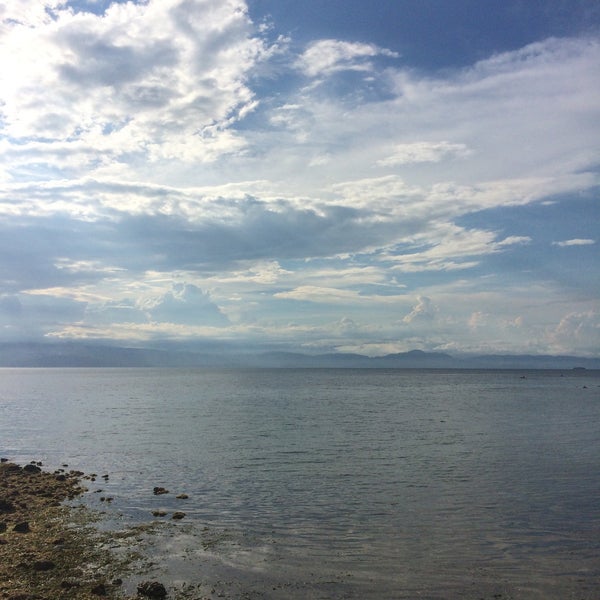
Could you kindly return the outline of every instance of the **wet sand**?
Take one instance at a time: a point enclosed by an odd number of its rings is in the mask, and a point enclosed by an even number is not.
[[[63,502],[77,497],[85,491],[81,484],[83,473],[64,469],[51,473],[42,470],[39,463],[20,466],[3,459],[0,465],[0,598],[11,600],[36,600],[122,598],[119,574],[125,567],[122,559],[113,554],[92,526],[92,515],[82,508],[68,508]]]

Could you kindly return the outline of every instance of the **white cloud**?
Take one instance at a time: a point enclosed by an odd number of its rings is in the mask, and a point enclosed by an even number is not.
[[[173,285],[172,289],[159,297],[146,299],[139,307],[148,314],[150,321],[184,324],[188,324],[196,326],[202,325],[221,326],[226,324],[227,320],[219,308],[212,300],[209,294],[192,284],[180,283]]]
[[[103,16],[85,12],[74,13],[55,3],[54,19],[33,10],[35,22],[4,21],[4,34],[0,40],[1,90],[3,134],[26,143],[33,139],[50,155],[59,151],[88,156],[87,169],[98,160],[168,159],[210,161],[225,153],[236,152],[245,146],[243,140],[230,129],[231,124],[255,108],[256,100],[246,81],[250,70],[271,51],[254,33],[243,0],[197,0],[190,2],[167,0],[159,2],[111,4]]]
[[[548,332],[548,337],[552,345],[555,352],[570,352],[574,345],[575,346],[589,355],[598,356],[600,333],[600,313],[596,310],[590,310],[582,312],[574,311],[564,315],[556,326]]]
[[[417,303],[413,308],[411,312],[401,320],[405,323],[411,323],[417,320],[425,320],[429,321],[434,318],[438,310],[431,300],[431,299],[425,296],[419,296],[417,299]]]
[[[451,143],[447,141],[441,141],[439,142],[417,142],[401,144],[395,146],[393,153],[389,156],[380,160],[376,163],[381,166],[391,166],[415,163],[430,162],[436,163],[448,158],[458,158],[470,156],[471,152],[465,144],[455,143]]]
[[[467,229],[453,225],[434,222],[424,231],[409,238],[416,250],[412,252],[398,252],[391,250],[385,255],[385,259],[393,263],[392,270],[404,272],[433,271],[450,271],[470,268],[479,264],[480,260],[487,255],[500,252],[513,245],[521,245],[529,243],[531,239],[526,236],[510,236],[498,241],[494,232],[476,229]],[[418,247],[420,243],[424,243],[427,247],[421,251]]]
[[[274,298],[337,305],[345,305],[349,304],[356,305],[393,304],[397,302],[399,298],[392,296],[370,295],[365,295],[353,290],[311,285],[304,285],[288,291],[278,292],[274,294]]]
[[[332,39],[323,39],[311,43],[299,58],[296,64],[298,68],[311,78],[321,75],[328,75],[335,72],[344,70],[365,71],[371,70],[372,66],[368,59],[380,56],[398,58],[398,53],[370,44],[343,41]]]
[[[575,238],[575,239],[553,242],[553,246],[554,245],[561,247],[579,246],[592,245],[596,243],[594,239],[587,239]]]

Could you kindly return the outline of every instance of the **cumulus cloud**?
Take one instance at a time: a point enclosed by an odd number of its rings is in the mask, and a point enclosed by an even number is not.
[[[583,312],[570,312],[564,315],[556,326],[548,332],[548,336],[556,351],[561,352],[566,352],[575,345],[581,350],[591,355],[597,355],[598,351],[598,341],[600,338],[600,314],[595,309]]]
[[[22,142],[38,141],[49,151],[88,155],[87,168],[100,161],[143,159],[214,160],[219,154],[238,151],[244,144],[229,128],[230,124],[253,108],[256,101],[246,81],[249,71],[271,51],[254,33],[243,0],[197,0],[190,2],[170,0],[162,2],[134,3],[111,3],[102,16],[87,12],[75,12],[56,2],[42,18],[40,3],[31,3],[32,15],[26,18],[21,10],[15,15],[15,3],[5,11],[4,34],[0,40],[0,64],[5,82],[1,92],[3,133]]]
[[[429,321],[434,318],[438,310],[431,300],[431,299],[425,296],[419,296],[417,299],[417,303],[413,308],[411,312],[405,316],[402,320],[405,323],[411,323],[417,320],[425,320]]]
[[[195,326],[202,325],[208,325],[219,326],[227,324],[228,320],[222,313],[217,305],[212,302],[209,294],[192,284],[175,284],[172,289],[160,297],[147,300],[142,304],[143,310],[148,314],[151,321],[161,321],[178,324],[187,324]]]

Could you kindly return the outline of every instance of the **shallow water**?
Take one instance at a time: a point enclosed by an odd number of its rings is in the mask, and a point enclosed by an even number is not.
[[[159,565],[153,574],[171,582],[192,582],[230,597],[293,598],[482,598],[597,598],[600,584],[600,488],[600,372],[566,372],[347,370],[4,369],[0,371],[0,455],[22,462],[37,459],[52,467],[67,463],[73,468],[110,476],[91,486],[115,497],[108,514],[125,523],[147,522],[155,508],[186,511],[183,522],[169,525],[153,549]],[[153,496],[153,486],[165,486],[171,494]],[[85,502],[99,505],[99,494],[89,493]],[[187,492],[189,500],[176,500],[175,494]]]

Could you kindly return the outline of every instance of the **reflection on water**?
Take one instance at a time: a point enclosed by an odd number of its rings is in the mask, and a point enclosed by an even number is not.
[[[600,374],[593,372],[578,373],[534,372],[522,380],[518,372],[471,372],[335,370],[251,370],[229,371],[127,369],[22,370],[0,369],[0,454],[18,460],[41,459],[51,467],[67,462],[74,468],[110,475],[102,487],[115,498],[112,509],[126,522],[147,522],[153,509],[184,510],[187,518],[157,542],[156,550],[173,581],[206,579],[208,571],[229,584],[224,593],[234,597],[252,588],[267,598],[413,598],[492,597],[500,592],[514,598],[592,598],[600,579],[597,558],[600,548],[597,474],[600,466]],[[164,486],[172,493],[156,498],[152,487]],[[187,501],[174,498],[180,491],[189,494]],[[87,502],[97,503],[98,494],[88,494]]]

